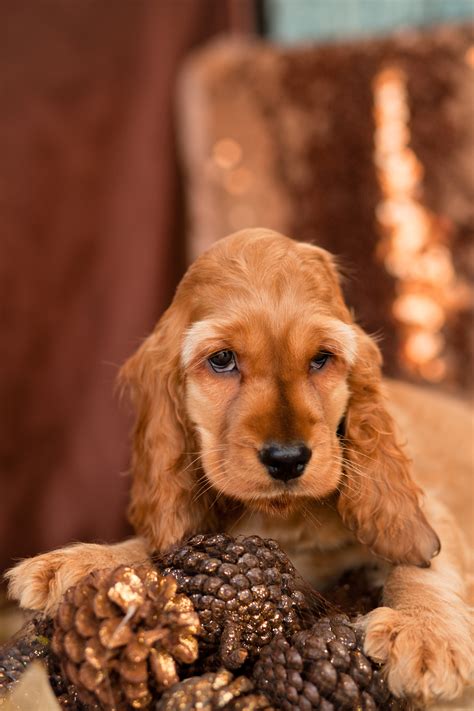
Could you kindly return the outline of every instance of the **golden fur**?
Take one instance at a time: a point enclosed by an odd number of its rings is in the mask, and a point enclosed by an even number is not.
[[[234,532],[258,532],[278,538],[302,571],[315,584],[323,585],[348,567],[378,561],[385,576],[385,604],[359,622],[366,628],[366,651],[385,663],[392,691],[425,701],[458,696],[471,677],[472,644],[470,611],[466,603],[465,543],[456,523],[440,502],[424,495],[413,479],[410,460],[399,442],[381,376],[381,357],[375,342],[363,332],[344,303],[333,258],[323,250],[265,230],[245,230],[219,242],[192,265],[179,286],[172,304],[148,339],[122,369],[121,380],[131,390],[137,413],[134,440],[130,518],[139,538],[113,547],[76,546],[25,561],[9,572],[11,593],[23,606],[52,611],[66,587],[96,566],[143,559],[150,550],[164,549],[191,533],[225,529]],[[303,442],[313,451],[303,475],[286,483],[272,479],[257,455],[266,442]],[[238,355],[238,372],[214,373],[207,359],[220,350],[231,350]],[[321,370],[309,370],[310,360],[320,352],[332,354]]]

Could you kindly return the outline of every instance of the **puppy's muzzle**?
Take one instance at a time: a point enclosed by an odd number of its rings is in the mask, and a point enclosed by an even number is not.
[[[312,455],[312,451],[303,443],[282,444],[280,443],[269,443],[262,448],[259,452],[260,461],[264,464],[272,478],[285,482],[301,476]]]

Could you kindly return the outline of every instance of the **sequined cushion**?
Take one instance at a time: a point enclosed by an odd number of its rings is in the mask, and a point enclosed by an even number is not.
[[[345,277],[345,291],[360,323],[370,332],[380,335],[387,373],[421,382],[438,383],[463,393],[473,385],[472,352],[472,310],[474,206],[474,25],[461,25],[401,33],[385,39],[319,46],[284,48],[264,43],[220,39],[194,55],[182,72],[179,96],[182,151],[189,198],[190,259],[227,233],[249,226],[269,226],[301,240],[314,241],[336,254]]]

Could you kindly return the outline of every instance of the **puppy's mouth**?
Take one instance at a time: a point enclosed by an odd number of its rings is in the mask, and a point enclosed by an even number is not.
[[[227,494],[228,498],[240,505],[244,505],[249,510],[261,513],[270,514],[278,516],[284,516],[288,515],[298,508],[298,498],[289,492],[282,492],[282,493],[254,496],[248,498],[244,496],[238,496],[235,494]]]
[[[289,482],[272,482],[267,486],[258,485],[255,492],[249,494],[236,492],[231,496],[250,509],[261,512],[277,514],[286,514],[297,508],[300,497],[304,495],[298,481],[293,481]]]
[[[257,511],[269,514],[277,515],[281,516],[290,514],[297,506],[297,498],[288,491],[274,496],[263,497],[252,501],[250,507]]]
[[[214,476],[212,470],[204,472],[198,486],[198,492],[205,492],[218,501],[222,495],[233,501],[250,509],[261,512],[279,514],[289,513],[295,508],[300,497],[304,495],[298,479],[287,482],[273,481],[262,481],[260,472],[256,472],[256,478],[251,482],[247,482],[247,486],[228,485],[232,478]]]

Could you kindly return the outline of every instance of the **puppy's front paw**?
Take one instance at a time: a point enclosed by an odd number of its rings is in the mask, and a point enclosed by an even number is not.
[[[360,620],[359,624],[365,631],[365,652],[375,660],[384,664],[390,690],[397,696],[408,696],[424,704],[437,700],[446,700],[453,699],[461,695],[465,686],[472,682],[473,641],[471,634],[471,621],[468,609],[464,607],[458,610],[436,615],[425,612],[404,612],[385,607],[376,609]]]
[[[114,552],[116,547],[93,544],[79,544],[24,560],[6,573],[6,577],[9,582],[9,596],[13,599],[17,600],[22,608],[37,610],[50,614],[54,614],[63,595],[69,587],[76,584],[86,575],[96,568],[114,567],[116,563]],[[129,544],[125,543],[121,546],[124,548]]]
[[[42,611],[52,615],[58,607],[60,599],[66,590],[81,579],[84,573],[84,566],[80,564],[75,555],[71,555],[71,551],[67,549],[63,551],[55,551],[24,560],[6,573],[6,577],[9,581],[9,596],[18,601],[22,608]]]

